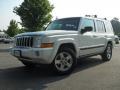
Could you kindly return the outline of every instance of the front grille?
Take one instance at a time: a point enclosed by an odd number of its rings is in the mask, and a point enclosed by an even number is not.
[[[31,36],[25,36],[21,37],[17,37],[16,40],[16,46],[19,47],[33,47],[33,37]]]

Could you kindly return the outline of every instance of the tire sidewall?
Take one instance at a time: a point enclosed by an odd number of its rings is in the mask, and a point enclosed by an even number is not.
[[[110,61],[112,57],[112,46],[109,42],[108,44],[105,51],[102,56],[103,60],[106,61]],[[108,48],[109,46],[111,50],[111,57],[109,59],[107,55],[109,54],[107,52]]]
[[[54,59],[53,64],[52,62],[53,68],[54,70],[57,74],[62,75],[71,73],[74,69],[76,65],[76,57],[75,53],[72,49],[68,48],[63,48],[59,50]],[[62,52],[66,52],[70,54],[72,58],[73,62],[72,66],[71,67],[71,68],[66,71],[61,71],[56,68],[55,62],[56,56],[60,53]]]

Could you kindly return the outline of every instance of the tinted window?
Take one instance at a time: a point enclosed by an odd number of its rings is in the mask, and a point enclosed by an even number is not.
[[[98,20],[96,21],[97,27],[98,32],[102,33],[106,32],[104,23],[101,21]]]
[[[80,18],[68,18],[64,19],[61,19],[53,21],[51,24],[49,24],[46,30],[78,30],[78,26],[80,21]]]
[[[87,27],[92,27],[93,29],[93,31],[95,31],[95,27],[94,22],[92,19],[83,19],[82,21],[82,25],[81,30],[84,30],[86,26]]]

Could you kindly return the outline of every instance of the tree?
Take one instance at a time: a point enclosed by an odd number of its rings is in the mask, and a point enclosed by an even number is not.
[[[120,20],[116,17],[115,16],[112,20],[118,21]]]
[[[31,32],[35,31],[39,31],[42,30],[42,29],[44,26],[45,25],[51,21],[52,17],[51,13],[50,13],[53,9],[53,5],[50,4],[48,0],[24,0],[24,1],[19,7],[15,7],[13,12],[20,16],[22,23],[22,25],[25,29],[26,27],[26,30]]]
[[[120,34],[120,24],[119,19],[115,17],[115,19],[114,17],[111,21],[111,25],[112,23],[113,29],[115,34],[118,35]]]
[[[12,37],[19,33],[19,30],[17,22],[15,20],[11,20],[10,23],[10,25],[9,25],[7,30],[6,33],[7,34],[11,37]]]
[[[26,30],[24,28],[20,28],[22,29],[19,29],[18,33],[24,33]]]

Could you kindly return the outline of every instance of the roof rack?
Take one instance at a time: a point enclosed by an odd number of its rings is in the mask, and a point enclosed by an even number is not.
[[[107,20],[107,18],[98,18],[97,15],[85,15],[85,17],[89,17],[101,19]]]

